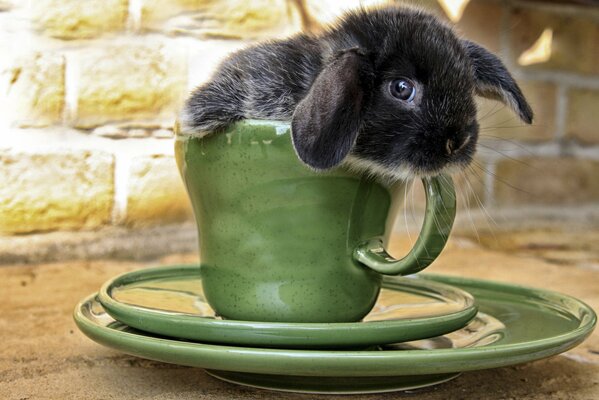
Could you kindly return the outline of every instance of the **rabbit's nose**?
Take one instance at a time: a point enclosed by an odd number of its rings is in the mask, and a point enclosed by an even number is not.
[[[462,138],[448,139],[446,143],[446,150],[448,155],[451,155],[458,152],[459,151],[467,145],[471,139],[471,135],[466,135]]]

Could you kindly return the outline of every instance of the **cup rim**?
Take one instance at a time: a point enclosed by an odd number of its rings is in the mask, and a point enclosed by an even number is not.
[[[250,125],[281,126],[285,126],[286,130],[291,128],[291,120],[260,119],[250,118],[252,119],[244,119],[231,123],[230,127],[239,124]],[[194,137],[198,138],[205,137],[211,135],[216,132],[212,131],[207,131],[189,132],[184,128],[179,119],[176,119],[173,125],[173,131],[175,137]]]

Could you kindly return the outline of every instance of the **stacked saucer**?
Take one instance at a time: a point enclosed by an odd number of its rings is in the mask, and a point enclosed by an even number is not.
[[[226,320],[217,317],[202,295],[202,269],[195,265],[152,268],[124,274],[105,283],[100,290],[77,305],[74,316],[78,327],[94,341],[135,356],[176,364],[205,368],[211,375],[234,383],[277,390],[319,393],[371,393],[418,388],[447,381],[462,372],[511,365],[555,355],[578,345],[592,332],[597,318],[592,309],[577,299],[552,292],[493,282],[419,273],[418,277],[385,277],[381,293],[373,310],[359,323],[284,323]]]

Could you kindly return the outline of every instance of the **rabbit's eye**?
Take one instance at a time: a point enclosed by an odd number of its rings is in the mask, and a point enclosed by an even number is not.
[[[391,82],[390,87],[390,92],[394,97],[403,101],[410,102],[415,98],[416,90],[412,82],[404,79],[399,79]]]

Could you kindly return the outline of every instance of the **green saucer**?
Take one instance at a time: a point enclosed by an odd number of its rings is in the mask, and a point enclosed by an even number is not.
[[[225,320],[217,318],[203,297],[200,266],[182,266],[145,269],[124,274],[105,283],[97,296],[107,312],[114,318],[134,328],[165,336],[205,342],[264,347],[291,348],[325,348],[356,347],[401,342],[441,335],[462,328],[476,315],[477,310],[471,295],[459,289],[436,282],[410,278],[399,278],[389,282],[382,291],[374,308],[362,322],[348,323],[285,323]]]
[[[94,341],[129,354],[164,362],[210,369],[209,373],[228,381],[264,388],[303,392],[338,393],[366,393],[410,389],[447,381],[461,372],[513,365],[556,355],[578,345],[591,333],[596,323],[596,315],[590,307],[574,298],[553,292],[493,282],[442,276],[425,275],[416,279],[454,285],[473,294],[479,307],[479,313],[465,328],[440,337],[409,343],[385,346],[366,351],[318,350],[287,350],[214,345],[165,338],[136,330],[116,321],[107,314],[95,295],[83,300],[75,309],[74,318],[80,329]],[[385,286],[394,285],[398,279],[385,277]]]

